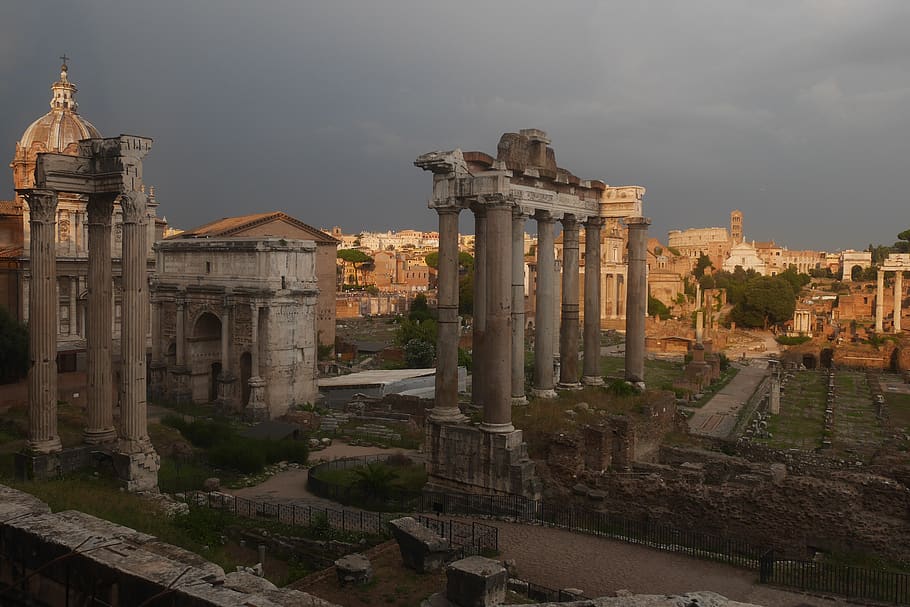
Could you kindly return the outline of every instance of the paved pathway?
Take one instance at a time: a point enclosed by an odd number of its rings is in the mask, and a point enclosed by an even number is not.
[[[704,405],[695,411],[694,415],[689,419],[689,429],[694,434],[722,438],[727,437],[735,426],[738,412],[752,395],[765,376],[767,368],[767,361],[759,359],[748,362],[730,382],[716,394]]]
[[[657,594],[711,590],[734,600],[772,607],[818,607],[838,605],[845,603],[771,588],[757,583],[757,572],[597,537],[544,527],[488,521],[483,522],[499,528],[500,559],[515,559],[518,577],[552,588],[581,588],[588,597],[612,595],[618,590],[625,589],[636,593]]]

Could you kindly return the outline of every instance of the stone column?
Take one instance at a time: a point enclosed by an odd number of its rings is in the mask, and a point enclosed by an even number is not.
[[[884,281],[885,271],[879,268],[877,275],[876,307],[875,314],[875,333],[883,333],[884,300]]]
[[[436,422],[463,422],[466,418],[458,409],[458,372],[457,367],[459,327],[458,322],[458,221],[459,209],[455,207],[438,207],[439,230],[438,285],[437,314],[438,318],[437,361],[435,380],[435,404],[429,415],[430,420]]]
[[[488,259],[487,215],[485,207],[477,206],[473,208],[475,223],[475,242],[473,294],[472,365],[472,404],[482,407],[485,401],[485,390],[488,385],[486,375],[488,370],[485,361],[487,350],[484,339],[486,330],[487,306]]]
[[[554,218],[548,211],[538,211],[535,215],[538,225],[536,305],[535,314],[535,373],[532,395],[537,398],[555,398],[553,361],[554,357],[553,345],[555,332],[554,317],[556,308],[555,295]]]
[[[185,314],[186,300],[183,294],[176,295],[176,349],[176,367],[186,367],[185,340],[186,336],[185,325]]]
[[[245,418],[252,421],[260,421],[269,419],[268,408],[265,397],[265,380],[260,376],[259,307],[257,303],[251,303],[251,376],[247,382],[250,389],[249,397],[244,414]]]
[[[55,234],[57,195],[54,191],[33,189],[24,194],[29,209],[31,290],[29,298],[29,356],[31,363],[28,374],[28,450],[33,453],[53,453],[61,450],[62,446],[57,431],[57,396],[56,338],[58,301],[56,295],[56,255]]]
[[[601,231],[604,221],[599,217],[590,217],[585,224],[585,288],[584,311],[584,353],[582,382],[587,385],[602,385],[603,381],[600,366],[600,323],[601,301],[602,296],[600,275],[601,265]]]
[[[502,433],[511,432],[515,429],[511,422],[511,362],[512,346],[511,317],[512,293],[512,204],[500,197],[486,204],[487,221],[485,238],[486,260],[486,326],[484,338],[484,355],[483,362],[487,384],[484,389],[483,421],[480,427],[487,432]]]
[[[893,327],[894,333],[901,333],[901,326],[902,290],[902,270],[898,270],[895,272],[894,285],[894,300]]]
[[[642,217],[627,218],[629,258],[627,280],[625,379],[633,384],[644,385],[645,327],[645,321],[647,313],[647,228],[650,223],[650,219]]]
[[[512,405],[524,405],[528,402],[525,393],[525,303],[524,280],[524,234],[525,216],[517,205],[513,210],[512,219],[511,246],[511,267],[512,289],[511,312],[512,319],[511,334],[512,357],[511,364],[511,397]]]
[[[90,196],[88,207],[88,224],[89,234],[87,316],[87,422],[83,435],[84,443],[95,444],[114,442],[117,436],[113,420],[112,389],[112,326],[112,275],[110,233],[115,194],[97,194]]]
[[[74,337],[78,336],[77,307],[78,283],[78,276],[70,276],[69,281],[69,309],[68,313],[69,317],[69,336]]]
[[[141,452],[151,447],[147,433],[145,347],[146,312],[143,308],[144,292],[147,288],[146,244],[145,227],[146,197],[143,192],[130,192],[120,197],[123,214],[122,263],[121,342],[123,393],[121,416],[121,449],[127,453]]]
[[[219,397],[220,405],[227,409],[232,408],[234,403],[234,394],[233,387],[235,379],[231,364],[231,358],[232,314],[234,304],[232,296],[225,296],[223,304],[223,311],[221,329],[221,373],[218,379]]]
[[[560,372],[559,387],[563,389],[580,389],[578,367],[579,315],[579,228],[576,216],[567,213],[562,219],[563,229],[562,308],[559,345],[560,355]]]

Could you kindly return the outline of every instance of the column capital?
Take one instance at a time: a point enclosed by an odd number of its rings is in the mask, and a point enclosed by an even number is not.
[[[187,302],[186,293],[178,293],[175,297],[175,302],[178,309],[184,308]]]
[[[147,195],[143,192],[135,190],[121,193],[120,199],[123,221],[124,224],[142,223],[145,219],[147,204]]]
[[[651,223],[651,219],[644,217],[627,217],[624,221],[629,229],[646,229]]]
[[[461,212],[461,208],[457,206],[438,206],[433,209],[440,215],[457,215]]]
[[[566,213],[561,220],[562,225],[565,230],[578,230],[578,222],[576,217],[574,214]]]
[[[590,216],[583,222],[586,228],[598,229],[603,227],[605,224],[605,218],[598,216]]]
[[[56,191],[45,189],[30,189],[17,192],[24,197],[29,207],[30,215],[30,221],[41,223],[54,223],[56,220],[56,214],[58,199]]]
[[[478,205],[484,208],[490,209],[491,208],[510,208],[514,206],[514,202],[504,194],[500,193],[494,193],[490,194],[478,195]]]
[[[224,308],[230,310],[235,306],[236,302],[236,298],[232,295],[225,295],[222,304]]]
[[[90,225],[95,224],[101,224],[110,227],[113,210],[113,204],[119,195],[118,193],[96,193],[90,195],[87,207],[88,213],[88,222]]]
[[[550,211],[542,210],[536,210],[533,216],[536,221],[540,223],[554,223],[555,219],[553,215]]]

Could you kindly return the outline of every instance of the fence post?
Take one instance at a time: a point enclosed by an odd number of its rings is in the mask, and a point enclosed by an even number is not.
[[[769,550],[761,556],[759,561],[760,577],[760,583],[770,583],[773,577],[774,559],[774,555],[772,550]]]

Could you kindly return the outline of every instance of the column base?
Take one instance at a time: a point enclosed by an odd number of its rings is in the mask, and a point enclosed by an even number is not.
[[[599,376],[583,376],[581,381],[583,385],[588,386],[603,386],[604,382],[603,378]]]
[[[129,492],[158,491],[158,471],[160,467],[160,458],[149,442],[147,450],[130,453],[124,453],[120,452],[112,454],[112,461],[120,481]]]
[[[435,423],[445,424],[456,423],[465,423],[470,419],[457,408],[434,408],[429,411],[428,421]]]
[[[110,428],[94,429],[85,429],[83,432],[83,443],[90,445],[100,445],[114,443],[117,439],[117,433],[115,427],[108,427]]]
[[[184,367],[176,367],[169,370],[171,380],[168,395],[169,399],[177,403],[192,402],[192,391],[190,385],[190,372],[188,368]]]
[[[582,386],[579,382],[567,383],[559,382],[556,387],[557,390],[565,390],[570,391],[577,390],[581,390]]]
[[[60,452],[63,448],[59,436],[54,436],[50,438],[42,440],[28,440],[27,445],[27,451],[34,454],[48,454]]]
[[[555,390],[551,388],[547,389],[531,388],[531,394],[532,398],[539,399],[554,399],[558,396]]]
[[[163,398],[166,393],[165,376],[166,378],[166,367],[165,363],[158,361],[152,361],[149,366],[149,373],[148,394],[149,398],[157,400]]]
[[[512,423],[501,423],[497,424],[482,422],[479,427],[483,432],[492,433],[507,433],[514,432],[515,429]]]
[[[511,406],[526,406],[529,402],[527,396],[522,395],[520,396],[512,396],[511,401]]]
[[[218,380],[218,397],[216,403],[217,408],[224,413],[234,413],[236,400],[234,386],[236,381],[235,377],[228,375],[222,375]]]

